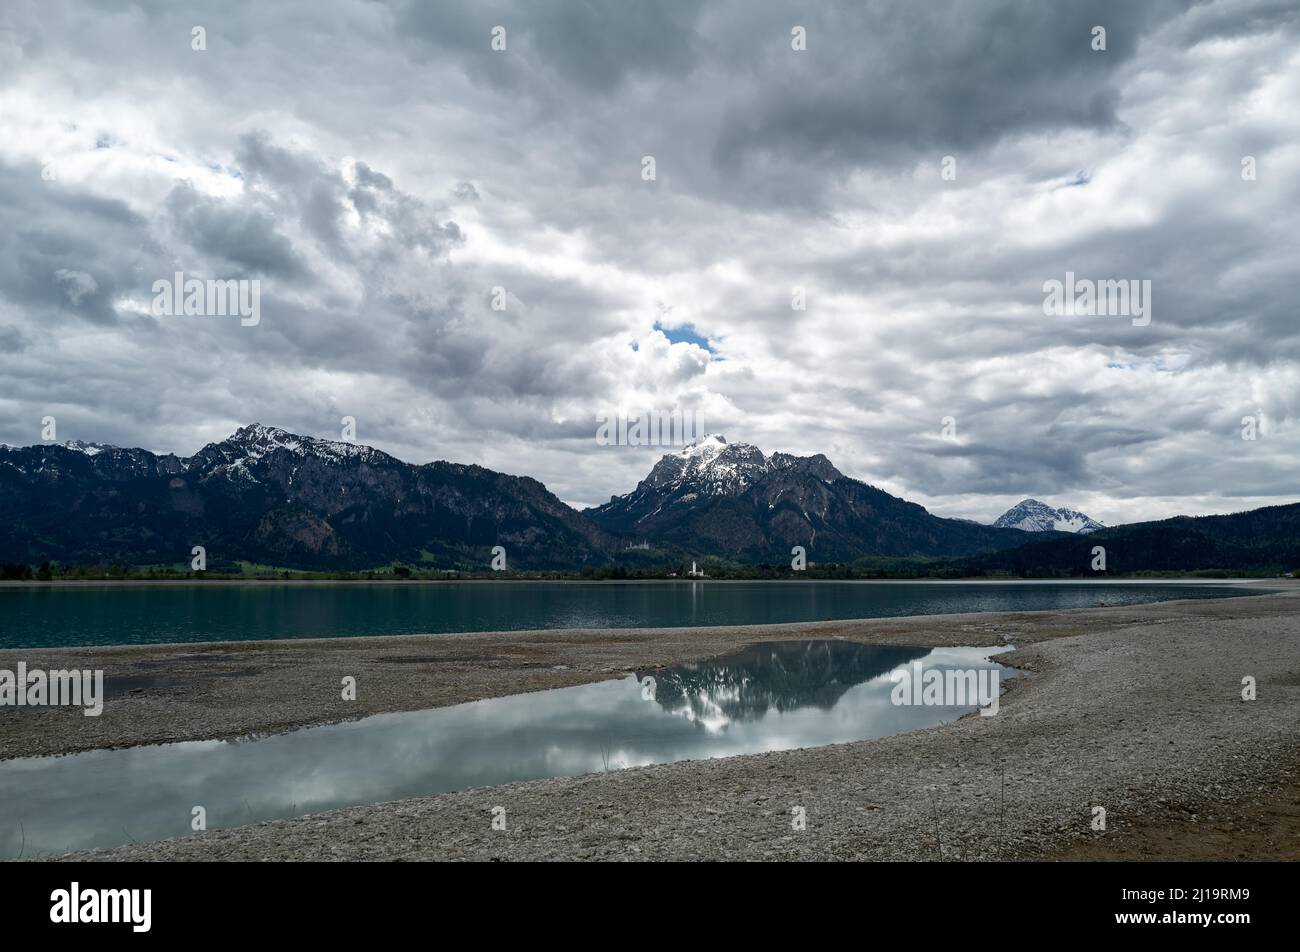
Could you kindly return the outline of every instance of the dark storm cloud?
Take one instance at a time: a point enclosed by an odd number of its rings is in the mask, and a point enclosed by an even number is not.
[[[118,321],[111,303],[123,286],[131,280],[131,249],[140,246],[143,220],[121,201],[89,194],[65,183],[42,181],[40,167],[0,165],[0,208],[5,208],[6,227],[0,230],[0,295],[29,314],[51,312],[106,325]]]
[[[475,79],[523,88],[531,94],[563,95],[564,91],[532,84],[537,76],[601,95],[613,94],[628,77],[678,76],[689,71],[700,55],[701,39],[697,32],[698,21],[708,6],[695,0],[667,0],[652,4],[613,4],[579,0],[554,0],[545,4],[470,0],[403,1],[396,4],[400,33],[459,60]],[[508,49],[520,55],[513,58],[498,57],[489,44],[492,29],[504,26]]]
[[[307,269],[295,253],[289,240],[276,230],[275,219],[268,212],[231,205],[220,199],[208,199],[191,187],[182,185],[173,190],[166,201],[178,236],[204,255],[233,263],[252,275],[296,279],[306,275]]]
[[[1100,2],[1060,5],[1023,0],[978,4],[951,0],[947,3],[901,4],[881,2],[809,11],[808,23],[810,64],[781,84],[763,83],[728,111],[714,151],[716,163],[729,168],[746,165],[767,154],[806,167],[808,161],[839,169],[913,162],[920,155],[968,152],[1017,133],[1076,128],[1101,129],[1117,125],[1118,66],[1132,57],[1145,31],[1185,3]],[[1089,47],[1094,25],[1107,28],[1107,50],[1101,56]]]
[[[16,355],[29,345],[20,328],[13,326],[0,326],[0,353]]]

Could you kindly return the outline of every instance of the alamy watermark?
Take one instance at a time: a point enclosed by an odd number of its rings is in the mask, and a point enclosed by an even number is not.
[[[698,411],[684,411],[679,409],[671,411],[648,410],[643,413],[628,414],[621,411],[597,415],[596,441],[598,445],[641,446],[684,446],[705,436],[702,414]]]
[[[954,669],[924,668],[920,661],[915,661],[908,667],[901,667],[890,672],[890,680],[896,684],[891,693],[891,702],[898,706],[931,706],[954,707],[979,706],[981,716],[997,715],[1000,707],[1000,672],[996,669]]]
[[[1076,279],[1074,272],[1067,270],[1064,282],[1052,278],[1043,284],[1043,313],[1048,316],[1108,316],[1131,317],[1133,326],[1145,327],[1150,324],[1152,299],[1151,280],[1124,279],[1110,280]]]
[[[228,280],[185,278],[183,272],[175,272],[174,280],[160,279],[151,285],[154,296],[151,306],[152,316],[239,316],[244,327],[257,326],[261,319],[260,305],[261,289],[260,279]]]
[[[31,707],[58,706],[81,706],[85,716],[99,716],[103,709],[103,670],[54,670],[28,669],[25,662],[18,662],[16,670],[0,669],[0,706]]]
[[[56,889],[50,895],[51,904],[50,921],[55,924],[102,923],[130,924],[134,933],[150,932],[152,889],[101,889],[83,888],[74,880],[68,889]]]

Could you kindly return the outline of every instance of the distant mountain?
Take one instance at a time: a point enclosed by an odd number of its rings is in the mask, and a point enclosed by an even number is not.
[[[812,561],[851,561],[864,556],[956,556],[1011,547],[1025,542],[1024,532],[936,517],[923,508],[840,473],[824,455],[800,457],[777,452],[768,457],[751,444],[726,442],[723,436],[709,435],[675,453],[663,456],[634,491],[583,513],[609,531],[653,539],[694,554],[724,556],[756,562],[788,563],[792,546],[802,545]]]
[[[1066,508],[1054,508],[1033,498],[1027,498],[1001,515],[993,524],[997,527],[1018,529],[1028,532],[1053,531],[1075,533],[1090,533],[1106,527],[1103,524],[1078,511]]]
[[[574,568],[606,560],[606,553],[621,544],[559,500],[535,480],[447,462],[410,465],[371,447],[301,436],[254,423],[186,458],[96,444],[74,443],[0,448],[0,561],[107,562],[139,565],[189,563],[192,545],[205,546],[210,564],[237,560],[299,568],[365,568],[401,561],[437,566],[487,567],[493,545],[505,546],[508,568]]]
[[[1184,516],[1097,530],[1082,538],[1063,537],[1030,543],[1017,549],[961,560],[954,565],[967,572],[1009,572],[1034,575],[1061,574],[1087,576],[1099,574],[1091,570],[1094,546],[1104,547],[1108,574],[1125,574],[1144,571],[1189,571],[1219,569],[1271,575],[1300,567],[1300,503],[1224,515],[1193,517]]]

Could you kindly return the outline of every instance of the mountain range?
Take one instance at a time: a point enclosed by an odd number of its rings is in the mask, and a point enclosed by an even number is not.
[[[771,453],[714,434],[661,458],[633,491],[581,512],[567,505],[534,479],[451,462],[407,463],[371,447],[298,435],[254,423],[188,457],[82,442],[0,448],[0,562],[149,565],[187,564],[193,546],[204,546],[211,567],[244,562],[279,568],[358,570],[402,563],[429,568],[484,570],[498,545],[503,546],[510,569],[574,571],[609,564],[657,565],[709,556],[740,562],[788,565],[795,545],[804,547],[809,564],[889,558],[943,565],[964,572],[1084,572],[1091,544],[1106,542],[1112,572],[1154,568],[1240,568],[1300,564],[1300,504],[1228,516],[1177,519],[1108,528],[1073,510],[1057,510],[1028,498],[991,525],[942,517],[842,473],[825,457]]]
[[[0,560],[169,564],[189,561],[192,546],[203,545],[210,559],[300,568],[366,568],[401,560],[443,566],[487,563],[493,545],[507,549],[507,567],[578,567],[603,560],[619,543],[530,478],[506,475],[477,466],[438,462],[414,466],[370,447],[300,436],[254,423],[186,458],[94,444],[72,443],[0,449]]]
[[[1018,546],[1026,541],[1022,532],[937,517],[923,508],[840,473],[824,455],[801,457],[780,453],[765,456],[756,446],[728,442],[721,436],[709,435],[676,453],[664,456],[632,492],[584,512],[594,523],[611,532],[654,539],[695,552],[761,562],[788,563],[793,546],[804,546],[810,561],[850,561],[865,556],[954,556]]]

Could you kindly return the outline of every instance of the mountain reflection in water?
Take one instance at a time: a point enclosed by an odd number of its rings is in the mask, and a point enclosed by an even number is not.
[[[710,731],[723,730],[733,721],[756,720],[772,710],[782,713],[808,707],[830,710],[850,688],[878,677],[932,652],[930,648],[866,645],[845,641],[810,640],[763,643],[722,658],[679,666],[658,672],[638,672],[637,681],[644,684],[647,677],[654,678],[654,700],[665,710]]]

